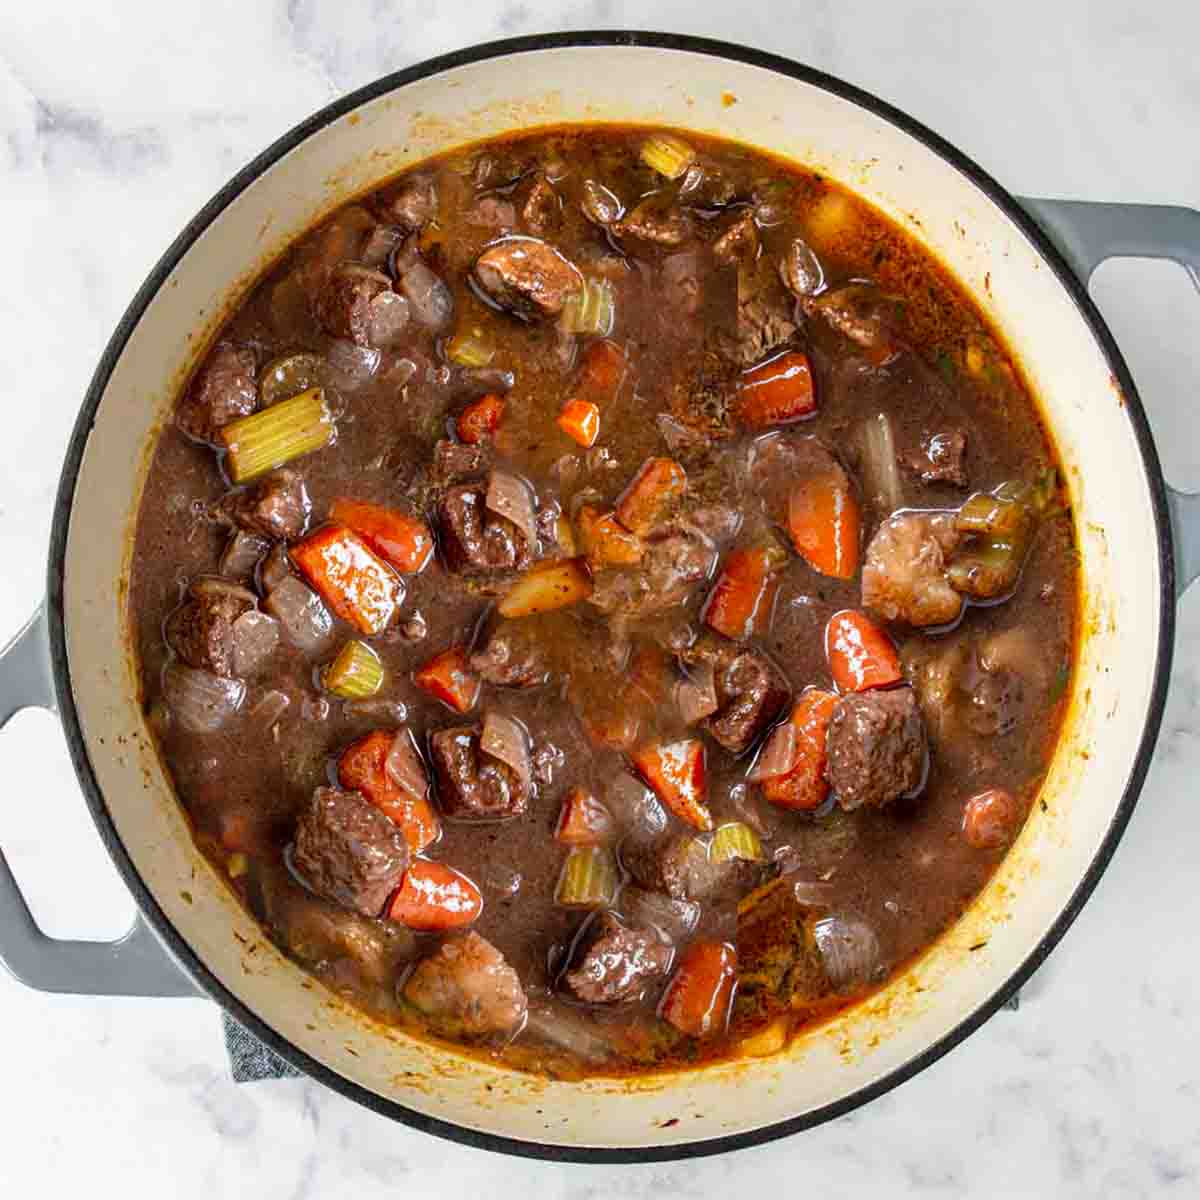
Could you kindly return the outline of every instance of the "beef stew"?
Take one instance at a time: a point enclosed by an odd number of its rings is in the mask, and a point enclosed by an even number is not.
[[[1017,366],[965,294],[917,243],[856,198],[801,167],[717,140],[645,128],[575,127],[488,142],[428,162],[341,210],[291,248],[238,306],[185,389],[155,451],[137,523],[129,608],[150,724],[201,847],[282,949],[375,1018],[551,1075],[638,1072],[778,1049],[799,1029],[859,1000],[938,937],[986,883],[1034,802],[1054,748],[1073,666],[1078,582],[1070,518],[1051,445]]]

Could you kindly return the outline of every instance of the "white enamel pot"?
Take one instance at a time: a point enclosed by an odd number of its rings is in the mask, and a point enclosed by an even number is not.
[[[24,705],[58,709],[91,813],[141,912],[133,932],[115,945],[52,941],[39,932],[0,857],[0,957],[17,977],[44,990],[170,996],[206,992],[285,1060],[346,1095],[407,1124],[475,1145],[548,1158],[644,1161],[725,1150],[797,1131],[845,1112],[908,1078],[974,1031],[1024,981],[1069,926],[1114,851],[1142,784],[1160,721],[1171,657],[1177,580],[1190,581],[1200,560],[1196,502],[1166,490],[1141,404],[1114,341],[1085,293],[1086,277],[1099,260],[1116,253],[1170,257],[1200,267],[1200,214],[1186,209],[1019,201],[930,131],[867,94],[783,59],[735,46],[661,35],[599,33],[521,39],[479,47],[397,73],[343,99],[297,127],[232,179],[173,243],[135,298],[103,356],[81,411],[63,469],[52,536],[46,605],[0,659],[0,723]],[[1004,333],[1026,370],[1061,452],[1073,501],[1086,588],[1084,638],[1067,724],[1039,805],[990,886],[936,946],[871,1000],[801,1038],[784,1054],[637,1081],[553,1082],[524,1076],[373,1026],[273,950],[198,852],[143,724],[124,611],[132,528],[154,438],[198,350],[266,263],[324,214],[427,155],[501,132],[579,121],[652,122],[716,133],[818,167],[889,214],[945,262]]]

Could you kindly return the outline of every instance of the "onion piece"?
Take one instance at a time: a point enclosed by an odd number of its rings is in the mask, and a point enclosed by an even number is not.
[[[278,619],[290,640],[301,650],[308,652],[320,649],[329,637],[333,627],[332,618],[316,593],[295,577],[289,575],[273,588],[264,602],[265,609]]]
[[[529,1004],[526,1022],[522,1033],[576,1055],[586,1061],[600,1062],[611,1056],[611,1046],[593,1031],[586,1017],[562,1005],[549,1001]]]
[[[342,715],[349,720],[369,720],[377,724],[402,725],[407,719],[408,713],[407,706],[400,700],[375,697],[365,699],[345,700],[341,706]]]
[[[667,814],[654,792],[626,771],[620,771],[606,783],[605,796],[609,808],[615,815],[627,834],[635,841],[651,840],[663,833],[667,825]]]
[[[201,576],[194,579],[189,586],[189,590],[193,596],[200,597],[205,595],[218,597],[229,596],[240,602],[257,607],[257,597],[247,588],[228,579],[211,576]]]
[[[709,662],[703,662],[689,670],[688,677],[677,684],[675,699],[680,715],[686,725],[693,725],[717,711],[718,706],[713,665]]]
[[[445,282],[426,264],[418,258],[405,267],[399,281],[399,287],[411,306],[412,317],[420,324],[430,329],[441,330],[449,326],[453,318],[454,306],[453,294]],[[401,258],[397,256],[394,262],[401,263]]]
[[[771,733],[747,775],[747,781],[755,783],[777,778],[789,774],[796,764],[796,753],[797,747],[796,728],[789,718],[777,726]]]
[[[893,512],[903,507],[903,488],[896,456],[895,442],[890,418],[884,413],[879,413],[873,418],[867,420],[862,430],[863,458],[863,470],[870,490],[885,512]]]
[[[280,626],[278,621],[267,613],[251,610],[238,617],[232,625],[232,641],[234,674],[245,678],[255,673],[276,649],[280,639]]]
[[[526,786],[532,781],[532,766],[527,733],[518,722],[493,710],[489,710],[484,719],[480,741],[482,751],[508,765]]]
[[[165,666],[162,677],[162,695],[173,716],[185,731],[196,734],[209,734],[217,731],[238,711],[245,697],[246,685],[241,679],[219,677],[207,671],[192,668],[180,662],[173,662]]]
[[[377,348],[389,347],[395,343],[408,324],[410,313],[410,306],[405,298],[390,290],[379,295],[371,301],[367,332],[367,338],[370,346]]]
[[[512,390],[515,385],[515,375],[512,371],[492,366],[463,368],[458,379],[458,386],[463,395],[470,397],[476,397],[494,393],[505,394]]]
[[[493,470],[490,475],[485,502],[487,508],[510,521],[521,531],[530,547],[536,547],[538,543],[534,502],[530,487],[517,476],[503,471]]]
[[[429,789],[428,778],[423,764],[410,733],[404,728],[397,732],[385,761],[385,770],[388,776],[405,795],[415,800],[425,799]]]
[[[673,943],[683,942],[696,930],[701,914],[701,906],[696,902],[671,898],[663,894],[627,884],[622,891],[620,899],[621,909],[628,922],[635,927],[653,929],[666,941]]]
[[[290,706],[290,699],[287,694],[277,689],[271,689],[264,693],[251,710],[249,716],[254,723],[263,727],[268,728],[276,723]]]
[[[263,558],[270,547],[270,542],[259,536],[239,529],[230,539],[220,559],[219,568],[221,575],[232,580],[244,581],[252,578],[259,560]]]
[[[346,392],[353,392],[365,386],[375,374],[381,361],[381,351],[377,348],[360,346],[348,339],[335,339],[329,344],[326,356],[326,364],[330,380],[335,387]]]
[[[829,981],[839,991],[855,990],[877,980],[882,974],[881,952],[877,936],[872,928],[860,918],[841,915],[831,915],[815,922],[812,932]]]
[[[286,579],[292,576],[290,561],[288,556],[286,543],[280,541],[268,553],[257,568],[257,581],[259,589],[264,595],[270,593]]]

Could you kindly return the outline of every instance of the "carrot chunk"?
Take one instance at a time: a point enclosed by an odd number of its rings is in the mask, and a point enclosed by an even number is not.
[[[375,553],[400,573],[418,573],[425,567],[433,553],[434,541],[430,529],[423,520],[387,507],[343,498],[334,501],[331,511],[332,519],[361,536]]]
[[[564,405],[557,420],[558,426],[582,447],[591,447],[598,438],[600,426],[600,411],[597,405],[589,401],[580,399],[571,399]]]
[[[363,538],[343,525],[327,525],[289,550],[292,560],[333,611],[364,634],[377,634],[387,627],[398,607],[399,583],[392,571],[370,548]]]
[[[387,918],[414,930],[433,932],[464,927],[473,923],[482,912],[483,900],[479,889],[467,876],[440,862],[418,859],[409,866],[387,910]]]
[[[853,610],[842,610],[830,617],[825,634],[825,649],[834,681],[842,692],[861,691],[898,683],[902,677],[898,654],[889,636],[863,613]]]
[[[826,798],[829,788],[825,775],[827,757],[826,736],[829,722],[839,698],[832,693],[811,687],[801,695],[794,705],[790,718],[795,734],[793,767],[786,774],[763,780],[760,787],[767,801],[784,808],[807,811],[818,808]]]
[[[754,430],[797,421],[813,414],[817,408],[809,360],[805,354],[792,350],[751,370],[742,378],[737,399],[737,415],[743,427]]]
[[[456,429],[461,442],[473,445],[481,444],[494,434],[499,426],[505,409],[505,399],[497,394],[486,394],[466,406],[457,418]]]
[[[692,944],[682,956],[679,965],[666,990],[660,1006],[660,1016],[686,1035],[699,1038],[724,1032],[728,1022],[736,977],[736,952],[729,944],[702,939]]]
[[[727,557],[704,606],[702,619],[711,628],[733,640],[745,640],[762,631],[770,616],[778,583],[777,569],[782,563],[784,553],[772,546],[733,550]]]
[[[834,578],[849,579],[856,574],[859,564],[861,516],[859,506],[844,472],[839,468],[804,480],[795,487],[789,499],[788,528],[795,550],[818,572]]]
[[[496,607],[500,615],[507,618],[524,617],[576,604],[592,594],[592,577],[580,559],[559,559],[538,564],[519,578]]]
[[[570,846],[592,846],[604,844],[612,840],[615,832],[615,823],[611,812],[590,790],[576,786],[564,799],[555,832],[555,840]]]
[[[615,516],[625,528],[640,536],[645,535],[661,522],[675,502],[683,495],[686,484],[686,476],[682,467],[670,458],[657,457],[647,459],[617,501]]]
[[[460,713],[468,712],[474,705],[478,697],[481,685],[480,679],[469,667],[465,648],[457,644],[440,653],[415,672],[413,678],[417,686]]]
[[[670,743],[655,743],[642,747],[632,755],[633,764],[646,783],[652,788],[662,803],[681,820],[701,831],[711,831],[715,824],[706,803],[706,773],[704,747],[700,739],[685,739]]]
[[[413,852],[418,853],[439,838],[441,831],[440,822],[429,800],[428,787],[418,793],[401,788],[388,772],[386,764],[397,734],[393,731],[377,730],[351,743],[343,752],[338,762],[338,778],[342,787],[359,792],[400,827]]]
[[[582,547],[589,564],[594,570],[610,566],[635,565],[642,560],[644,549],[640,539],[622,526],[613,513],[603,513],[594,505],[582,505],[577,518]]]
[[[628,365],[625,354],[617,344],[607,339],[592,342],[583,356],[582,364],[574,385],[573,393],[580,398],[601,401],[611,399],[619,389]]]

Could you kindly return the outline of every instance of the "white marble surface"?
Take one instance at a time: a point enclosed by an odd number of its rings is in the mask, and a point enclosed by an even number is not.
[[[0,641],[16,630],[41,595],[51,504],[64,444],[98,354],[132,293],[173,235],[237,167],[314,108],[379,74],[469,42],[535,30],[629,25],[732,38],[788,54],[885,95],[964,147],[1015,191],[1200,204],[1200,5],[1179,0],[1148,6],[1090,2],[914,3],[673,0],[532,0],[457,6],[384,0],[205,0],[204,4],[47,0],[0,9],[0,265],[0,374],[4,422],[0,445]],[[1019,1014],[1002,1014],[930,1071],[857,1114],[783,1143],[699,1163],[620,1168],[556,1166],[509,1160],[435,1141],[378,1118],[313,1083],[292,1081],[237,1087],[227,1077],[216,1011],[205,1001],[111,1001],[37,996],[0,972],[3,1107],[0,1184],[49,1196],[118,1189],[130,1197],[339,1197],[401,1191],[414,1199],[437,1196],[700,1197],[739,1191],[824,1197],[1048,1196],[1117,1199],[1200,1195],[1200,964],[1194,951],[1200,822],[1195,783],[1200,764],[1200,596],[1182,603],[1179,653],[1162,740],[1139,808],[1118,857],[1072,932],[1029,987]],[[89,828],[54,720],[26,712],[0,738],[5,800],[0,806],[0,839],[48,933],[108,937],[127,925],[132,906]],[[1200,444],[1193,415],[1200,375],[1200,305],[1174,267],[1110,265],[1094,284],[1141,381],[1173,479],[1200,487]]]

